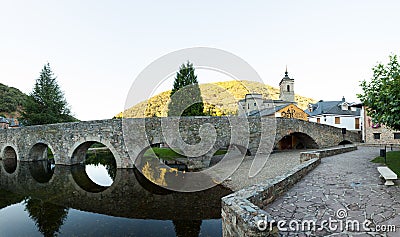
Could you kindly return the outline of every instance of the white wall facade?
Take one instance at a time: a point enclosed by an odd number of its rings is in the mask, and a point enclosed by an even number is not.
[[[319,119],[321,124],[324,124],[340,128],[345,128],[348,130],[357,131],[361,131],[363,119],[362,121],[361,116],[341,115],[331,115],[327,114],[325,115],[320,115],[309,117],[309,121],[311,122],[315,122],[317,123],[319,117]],[[338,124],[335,123],[335,118],[337,117],[341,118],[340,119],[340,123]],[[359,120],[359,126],[357,130],[356,126],[356,118],[360,119]]]

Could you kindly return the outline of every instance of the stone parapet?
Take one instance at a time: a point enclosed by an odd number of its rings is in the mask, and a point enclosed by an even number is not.
[[[335,155],[352,151],[357,150],[357,146],[356,145],[353,145],[349,146],[345,146],[335,147],[319,150],[314,151],[302,152],[300,154],[300,163],[302,163],[307,161],[311,159],[318,158],[318,159]]]
[[[234,236],[257,237],[266,236],[279,236],[279,234],[276,227],[272,228],[269,228],[270,224],[274,226],[270,214],[265,211],[266,206],[282,195],[314,168],[320,164],[320,159],[314,158],[301,164],[285,174],[258,184],[253,185],[247,188],[238,191],[222,198],[222,211],[221,211],[223,231],[223,237]],[[261,231],[258,224],[261,221],[267,225],[265,230]]]

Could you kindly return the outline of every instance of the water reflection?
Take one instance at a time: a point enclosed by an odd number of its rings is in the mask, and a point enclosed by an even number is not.
[[[17,168],[17,161],[16,159],[8,158],[2,160],[4,168],[7,173],[11,174],[15,172]]]
[[[110,186],[115,179],[116,175],[117,167],[116,162],[114,157],[109,149],[104,149],[106,150],[100,150],[89,152],[87,153],[86,158],[84,164],[88,166],[90,171],[87,171],[89,176],[91,176],[92,175],[88,173],[93,171],[93,175],[95,178],[99,178],[99,182],[102,183],[107,182],[111,184],[102,186]],[[107,177],[108,175],[109,179],[106,179],[102,177]],[[102,167],[97,169],[93,167]],[[107,173],[103,172],[101,172],[105,170]]]
[[[35,180],[40,183],[45,183],[49,182],[53,175],[55,166],[54,163],[54,159],[47,159],[49,160],[45,160],[35,161],[31,162],[29,168],[30,173]]]
[[[34,221],[39,231],[45,236],[55,236],[59,232],[60,228],[63,224],[66,219],[68,212],[68,208],[67,208],[37,199],[31,198],[26,201],[25,206],[25,210],[29,213],[29,217]]]
[[[71,176],[85,177],[86,172],[84,166],[56,166],[53,170],[53,177],[46,183],[40,183],[32,178],[32,167],[37,163],[29,162],[18,163],[17,177],[0,174],[0,227],[3,233],[9,233],[17,236],[32,230],[32,225],[37,229],[38,233],[32,233],[28,235],[36,235],[40,233],[46,236],[58,235],[63,236],[77,235],[122,236],[160,236],[164,237],[173,236],[221,236],[220,205],[220,198],[232,192],[220,186],[194,193],[181,193],[165,190],[150,182],[138,171],[134,169],[118,169],[115,173],[113,187],[101,189],[96,193],[85,191],[87,187],[83,190]],[[13,225],[9,225],[7,219],[11,210],[19,217],[14,220]],[[21,223],[25,216],[33,220],[32,224]],[[24,206],[25,213],[18,213],[17,208]],[[8,205],[7,212],[3,212]]]
[[[71,166],[71,172],[74,179],[77,184],[83,189],[88,192],[97,193],[102,192],[112,185],[116,177],[117,170],[116,163],[115,159],[110,150],[106,149],[102,150],[87,151],[85,162],[82,164]]]
[[[0,189],[0,210],[6,207],[10,206],[14,204],[19,203],[25,199],[25,196],[19,194],[13,193],[3,189]]]

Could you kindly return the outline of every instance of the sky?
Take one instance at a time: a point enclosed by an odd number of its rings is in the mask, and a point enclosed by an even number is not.
[[[125,100],[132,83],[144,68],[160,57],[177,50],[194,47],[210,47],[224,50],[239,56],[254,68],[266,84],[277,87],[284,74],[287,65],[290,77],[295,79],[295,93],[319,100],[340,100],[344,95],[349,102],[358,101],[356,95],[361,92],[360,81],[371,78],[373,66],[380,62],[386,63],[390,54],[400,54],[400,36],[398,16],[400,1],[337,0],[333,1],[308,0],[296,1],[174,1],[132,1],[76,0],[6,1],[0,0],[0,83],[17,88],[26,93],[30,92],[44,65],[49,61],[74,115],[81,120],[91,120],[111,118],[124,109]],[[209,82],[209,78],[199,75],[199,83]]]

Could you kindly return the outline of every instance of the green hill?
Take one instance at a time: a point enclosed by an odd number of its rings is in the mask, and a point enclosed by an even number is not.
[[[262,94],[264,98],[279,99],[279,89],[258,82],[250,81],[224,81],[226,82],[221,82],[202,84],[199,85],[204,103],[204,109],[205,113],[215,116],[228,115],[237,114],[237,104],[239,100],[244,98],[247,93],[258,93]],[[126,117],[126,118],[133,117],[162,117],[167,115],[167,104],[170,94],[170,90],[156,95],[145,101],[139,103],[127,110],[116,115],[117,118]],[[315,103],[317,100],[297,95],[295,95],[295,99],[301,109],[306,109],[309,103]]]
[[[24,103],[27,98],[27,95],[21,92],[20,90],[13,87],[10,87],[0,83],[0,116],[4,117],[8,117],[19,118],[20,116],[20,111],[22,110],[23,106]]]

